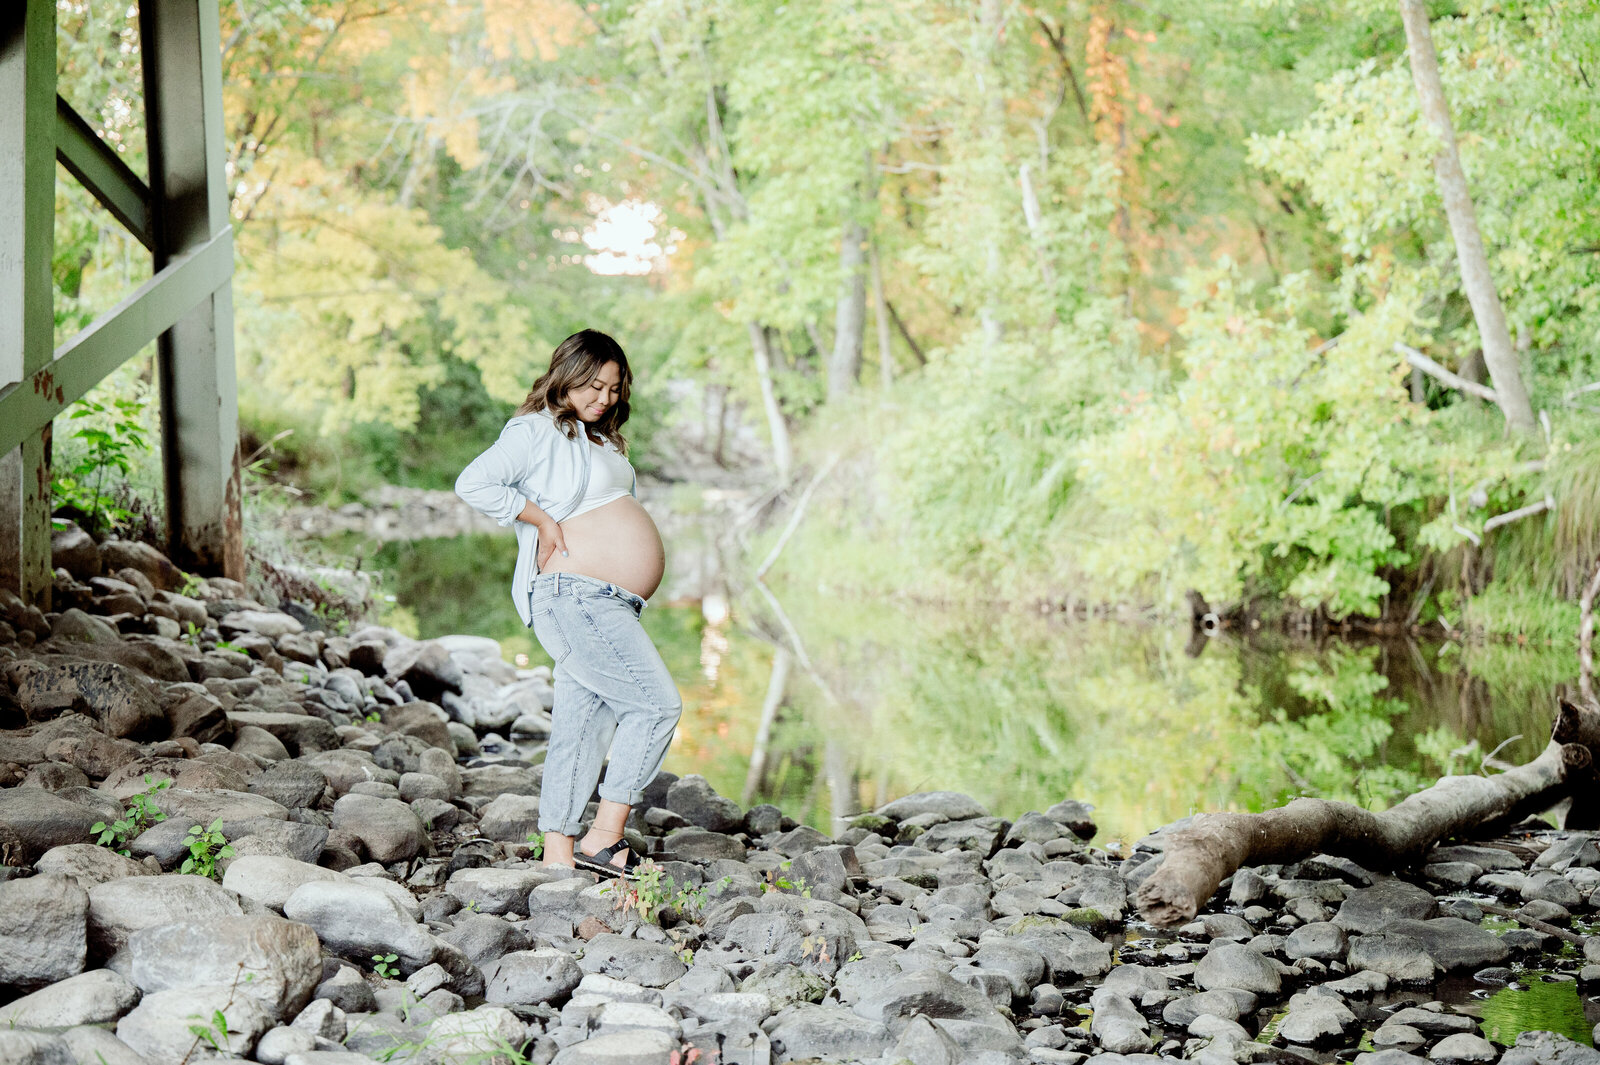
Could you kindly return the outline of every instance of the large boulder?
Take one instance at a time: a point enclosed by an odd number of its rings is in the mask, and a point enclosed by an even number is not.
[[[277,855],[253,854],[236,857],[228,866],[222,880],[223,887],[243,897],[252,899],[277,912],[282,912],[287,900],[300,887],[309,882],[348,881],[348,877],[339,872],[293,858]]]
[[[99,968],[70,977],[0,1007],[0,1029],[12,1027],[33,1028],[65,1028],[79,1025],[111,1023],[115,1021],[133,1007],[139,997],[139,990],[119,973]]]
[[[86,960],[89,896],[76,880],[60,874],[44,874],[33,877],[0,883],[0,984],[29,992],[83,972]]]
[[[159,876],[122,878],[89,888],[88,930],[91,950],[96,956],[107,957],[123,947],[134,933],[143,929],[182,920],[206,921],[241,916],[243,911],[233,895],[209,879],[197,875],[167,874]]]
[[[283,908],[287,918],[310,925],[326,950],[364,965],[369,963],[373,954],[394,952],[401,970],[408,974],[432,962],[437,948],[433,937],[393,898],[383,890],[351,877],[341,881],[314,881],[303,884],[290,895]]]
[[[222,1011],[228,1032],[216,1036],[232,1056],[243,1057],[250,1055],[261,1035],[272,1026],[272,1018],[255,999],[222,986],[168,990],[145,995],[137,1006],[120,1020],[116,1028],[116,1037],[153,1062],[180,1062],[198,1041],[190,1026],[211,1026],[214,1012]],[[201,1039],[200,1047],[209,1049],[209,1044]],[[201,1049],[200,1054],[207,1057],[214,1056]]]
[[[167,735],[170,726],[146,679],[114,662],[80,661],[48,664],[29,662],[16,686],[15,700],[31,720],[44,720],[71,711],[85,714],[95,720],[100,731],[117,738],[153,739]]]
[[[359,794],[346,794],[335,802],[332,817],[332,827],[352,834],[360,839],[371,859],[384,864],[411,859],[428,846],[427,831],[421,820],[409,805],[399,800]]]
[[[231,985],[236,978],[239,991],[256,999],[275,1020],[287,1020],[305,1006],[322,975],[321,950],[317,937],[308,925],[266,916],[246,916],[203,921],[187,920],[146,928],[131,935],[123,958],[130,981],[145,993],[197,987]]]

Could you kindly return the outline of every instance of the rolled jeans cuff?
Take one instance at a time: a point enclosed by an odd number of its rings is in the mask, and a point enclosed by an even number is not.
[[[613,786],[603,782],[599,788],[599,795],[603,799],[630,806],[637,806],[641,801],[644,794],[643,789],[629,789]]]
[[[546,822],[542,817],[538,823],[540,833],[553,832],[576,838],[582,831],[582,823],[578,820],[572,820],[564,823]]]

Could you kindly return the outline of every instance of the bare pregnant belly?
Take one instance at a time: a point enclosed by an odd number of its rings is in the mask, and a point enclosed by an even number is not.
[[[658,529],[646,510],[631,496],[624,496],[559,524],[569,555],[552,552],[540,572],[573,572],[610,582],[648,600],[659,586],[664,572],[664,549]],[[539,549],[542,554],[549,546],[541,542]]]

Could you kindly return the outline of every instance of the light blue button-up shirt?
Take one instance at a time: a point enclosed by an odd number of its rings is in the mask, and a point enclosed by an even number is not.
[[[529,596],[532,578],[538,573],[538,528],[515,520],[529,500],[559,523],[570,517],[583,500],[589,482],[594,446],[583,432],[575,440],[566,436],[547,409],[510,418],[495,443],[473,460],[459,475],[454,486],[456,494],[471,506],[503,526],[515,526],[519,546],[511,589],[518,614],[526,626],[531,620]]]

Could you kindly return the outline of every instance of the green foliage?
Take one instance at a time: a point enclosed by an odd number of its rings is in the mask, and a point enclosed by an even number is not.
[[[710,890],[703,885],[679,884],[674,877],[667,875],[663,866],[648,858],[641,861],[631,878],[616,878],[603,890],[613,896],[615,908],[624,914],[632,911],[643,921],[659,925],[663,911],[670,910],[683,914],[703,911]]]
[[[207,828],[196,825],[190,827],[186,840],[189,850],[189,857],[185,859],[180,867],[180,873],[198,875],[220,881],[221,873],[217,866],[219,860],[232,857],[235,851],[228,843],[221,830],[222,822],[219,817]]]
[[[149,773],[144,775],[145,791],[131,796],[126,806],[122,817],[110,823],[99,821],[91,826],[90,831],[97,834],[97,844],[110,848],[125,856],[129,856],[128,843],[150,825],[165,820],[167,815],[159,809],[155,802],[155,796],[161,791],[170,787],[172,782],[171,778],[153,782]]]
[[[536,832],[532,832],[528,834],[526,842],[528,843],[530,851],[530,858],[534,860],[540,860],[543,856],[544,842],[542,833]]]
[[[69,435],[81,447],[76,461],[63,469],[59,464],[52,480],[52,509],[71,508],[83,516],[85,526],[91,534],[125,530],[138,515],[121,496],[108,493],[107,476],[125,478],[132,473],[136,462],[151,450],[143,432],[147,402],[143,397],[125,398],[111,397],[103,404],[90,395],[75,401],[68,419],[75,422],[88,419]]]
[[[380,978],[389,979],[399,976],[399,969],[395,964],[398,958],[397,954],[393,953],[386,954],[375,954],[371,956],[374,963],[374,971]]]

